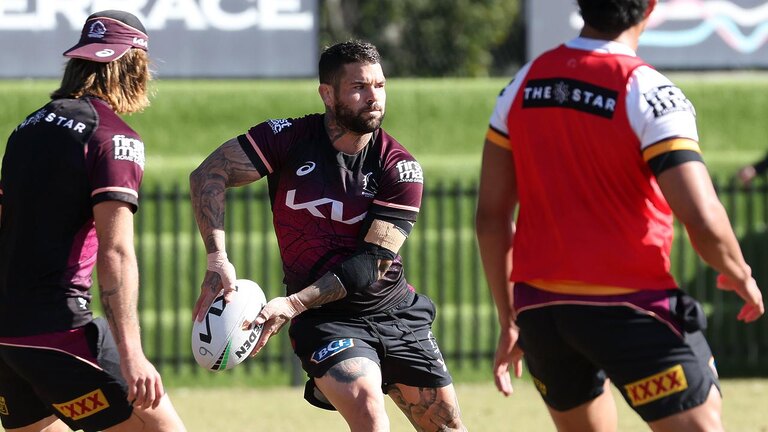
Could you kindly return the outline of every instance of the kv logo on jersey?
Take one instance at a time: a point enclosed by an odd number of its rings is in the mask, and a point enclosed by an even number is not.
[[[296,189],[287,191],[285,205],[294,210],[306,210],[315,217],[325,219],[326,217],[318,208],[330,203],[331,207],[331,220],[349,225],[357,223],[363,220],[367,213],[366,212],[346,220],[344,218],[344,203],[339,201],[328,198],[323,198],[303,203],[299,203],[295,202]]]

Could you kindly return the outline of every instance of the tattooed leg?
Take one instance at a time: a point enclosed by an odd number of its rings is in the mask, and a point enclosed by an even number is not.
[[[461,420],[458,400],[453,385],[437,388],[412,387],[400,384],[393,384],[387,388],[389,395],[395,403],[403,412],[418,432],[457,431],[467,431]]]
[[[315,383],[318,388],[342,415],[349,426],[352,432],[389,432],[389,421],[386,413],[383,393],[381,389],[382,381],[380,369],[374,361],[363,357],[354,357],[343,361],[335,365],[321,378],[315,378]]]

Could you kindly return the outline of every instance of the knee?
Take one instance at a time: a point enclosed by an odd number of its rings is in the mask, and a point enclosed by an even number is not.
[[[379,431],[388,431],[390,427],[389,422],[384,403],[382,398],[364,391],[357,394],[352,398],[347,408],[341,413],[349,425],[352,431],[364,430]]]
[[[445,431],[466,432],[467,430],[462,421],[458,412],[447,415],[431,416],[428,426],[423,429],[424,432],[440,432]]]

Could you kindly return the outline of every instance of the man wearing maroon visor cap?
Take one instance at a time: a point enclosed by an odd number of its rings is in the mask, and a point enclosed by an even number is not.
[[[63,55],[74,58],[79,58],[96,62],[107,63],[120,58],[128,52],[131,48],[135,48],[147,51],[148,47],[148,37],[145,29],[141,22],[133,15],[127,12],[114,10],[110,10],[96,13],[89,16],[83,28],[78,44],[66,51]]]
[[[59,88],[51,94],[51,101],[28,116],[13,131],[8,140],[0,174],[0,420],[6,431],[22,432],[97,431],[186,431],[163,386],[161,376],[142,352],[137,309],[138,291],[138,268],[133,245],[133,214],[138,208],[138,193],[144,170],[144,145],[139,135],[117,115],[142,111],[149,103],[147,88],[149,79],[148,37],[142,23],[130,13],[109,9],[88,16],[78,44],[63,54],[69,58]],[[94,318],[90,307],[93,268],[99,266],[99,292],[104,317]]]

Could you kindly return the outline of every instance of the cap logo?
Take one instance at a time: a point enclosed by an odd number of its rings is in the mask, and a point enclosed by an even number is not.
[[[106,35],[107,30],[104,24],[100,21],[95,21],[97,22],[92,23],[89,30],[88,37],[101,39]]]
[[[95,54],[96,56],[101,57],[107,57],[111,56],[115,54],[115,51],[111,49],[102,49],[104,50],[97,51]]]

